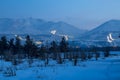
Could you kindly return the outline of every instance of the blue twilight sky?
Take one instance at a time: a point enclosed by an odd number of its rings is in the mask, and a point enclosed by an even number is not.
[[[68,23],[76,26],[77,27],[85,29],[91,29],[95,27],[108,20],[113,19],[120,19],[120,0],[0,0],[0,18],[29,18],[27,17],[40,18],[48,21],[52,20],[53,21],[63,21],[68,22]]]

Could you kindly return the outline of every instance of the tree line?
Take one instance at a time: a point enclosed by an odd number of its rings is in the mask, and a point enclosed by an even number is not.
[[[37,58],[45,61],[45,65],[49,64],[49,59],[52,59],[58,61],[56,62],[60,64],[64,63],[65,58],[66,59],[70,59],[69,60],[74,62],[74,65],[77,65],[78,59],[81,59],[83,61],[88,59],[92,59],[90,58],[95,57],[96,59],[97,60],[100,55],[100,54],[97,50],[96,48],[91,49],[90,51],[78,48],[72,48],[65,39],[63,36],[60,42],[52,41],[49,45],[41,44],[41,46],[39,47],[36,45],[29,35],[28,34],[25,38],[25,42],[23,45],[19,37],[18,35],[15,39],[13,38],[12,37],[9,41],[6,36],[2,36],[0,40],[0,58],[8,61],[12,61],[15,65],[21,62],[21,60],[26,58],[29,59],[29,63],[32,63],[32,59],[33,59]],[[107,50],[104,52],[104,56],[107,57],[109,56],[109,50]]]

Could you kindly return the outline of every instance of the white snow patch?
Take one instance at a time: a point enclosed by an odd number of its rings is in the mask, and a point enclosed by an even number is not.
[[[52,30],[50,33],[54,35],[55,35],[57,31],[56,30]]]
[[[56,64],[56,61],[50,60],[50,62],[47,67],[46,65],[45,67],[44,62],[45,61],[37,60],[33,60],[33,62],[32,67],[27,67],[27,66],[28,64],[26,62],[22,64],[17,66],[18,68],[26,66],[26,68],[20,69],[19,71],[19,68],[16,72],[17,75],[12,77],[6,77],[2,75],[2,72],[0,72],[0,80],[120,80],[120,56],[116,56],[118,57],[111,57],[104,59],[98,59],[98,61],[89,61],[81,62],[80,60],[77,66],[72,66],[73,62],[67,61],[69,62],[59,65],[61,64]],[[2,61],[5,65],[9,64],[11,64],[4,61]]]

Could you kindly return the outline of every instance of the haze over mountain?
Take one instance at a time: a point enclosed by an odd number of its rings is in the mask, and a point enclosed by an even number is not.
[[[113,37],[113,38],[118,39],[118,37],[120,33],[120,20],[110,20],[106,22],[92,30],[83,35],[82,38],[90,40],[104,40],[108,39],[106,38],[109,33],[111,33]]]
[[[85,30],[81,30],[75,27],[74,26],[61,21],[57,22],[47,21],[45,21],[41,19],[29,18],[24,19],[20,19],[4,18],[0,18],[0,33],[3,34],[50,34],[51,29],[52,30],[56,30],[56,34],[65,35],[74,36],[78,36],[84,33],[85,32],[87,31]]]

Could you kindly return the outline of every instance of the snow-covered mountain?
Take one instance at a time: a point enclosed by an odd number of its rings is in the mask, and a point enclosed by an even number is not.
[[[72,25],[68,24],[64,22],[59,21],[61,22],[59,22],[45,21],[41,19],[29,18],[24,19],[20,19],[4,18],[0,18],[0,34],[27,34],[25,33],[30,34],[50,34],[50,31],[55,30],[56,30],[56,34],[62,35],[66,35],[73,36],[75,37],[80,35],[84,33],[85,32],[86,32],[85,30],[81,30],[77,28]]]
[[[107,35],[111,34],[113,38],[117,40],[118,38],[119,40],[120,30],[120,20],[111,20],[109,21],[108,21],[99,26],[92,30],[83,35],[82,38],[86,39],[87,40],[107,40]]]

